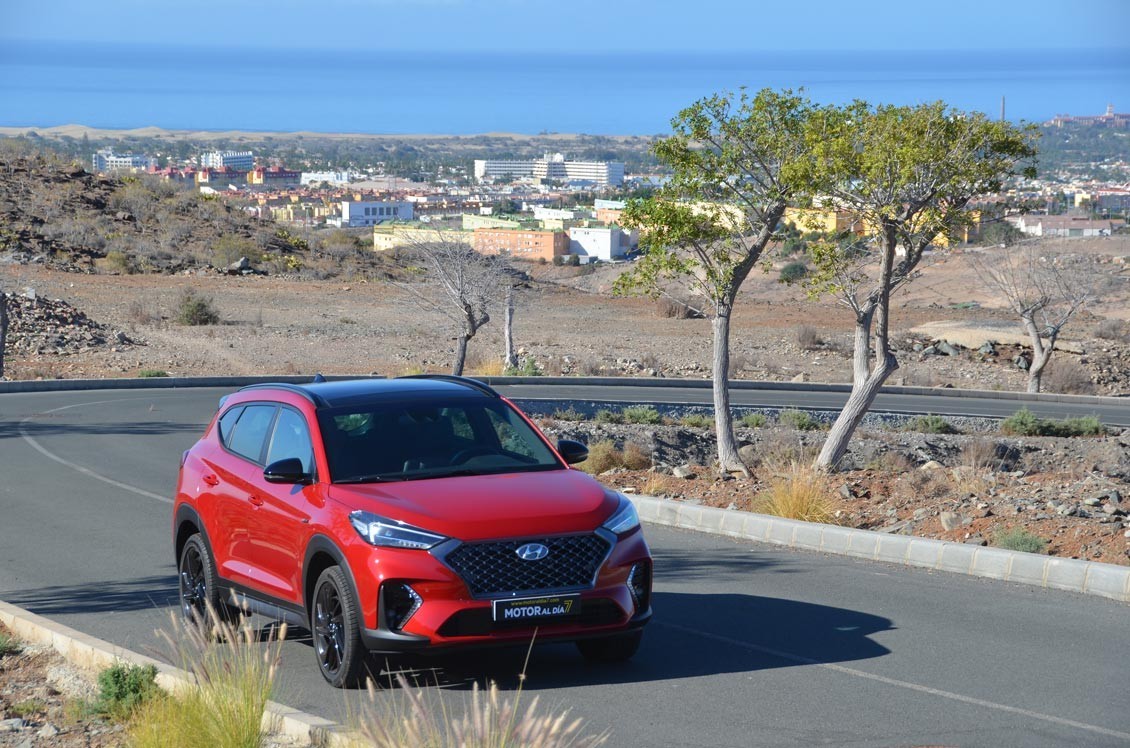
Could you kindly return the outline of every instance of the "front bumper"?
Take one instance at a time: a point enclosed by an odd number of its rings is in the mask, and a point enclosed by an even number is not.
[[[398,653],[483,647],[529,643],[536,636],[537,641],[565,641],[624,633],[640,629],[651,620],[650,594],[641,611],[628,588],[628,575],[633,565],[641,561],[651,562],[650,553],[639,529],[618,538],[596,575],[595,586],[577,592],[581,597],[580,614],[557,621],[498,623],[493,620],[491,599],[474,598],[459,575],[433,555],[417,551],[369,548],[359,573],[369,578],[359,580],[359,596],[364,618],[361,637],[366,648],[375,653]],[[379,586],[387,581],[408,584],[422,599],[422,603],[400,630],[390,629],[381,609]],[[532,594],[548,594],[552,591],[539,591]],[[531,596],[524,592],[517,597]]]

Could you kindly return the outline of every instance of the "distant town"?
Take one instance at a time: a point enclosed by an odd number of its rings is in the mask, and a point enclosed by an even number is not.
[[[206,194],[238,203],[252,217],[311,229],[330,228],[371,231],[374,250],[390,250],[436,236],[469,243],[481,252],[540,262],[577,263],[623,259],[637,249],[638,233],[620,225],[626,198],[645,193],[662,183],[666,175],[635,155],[633,173],[623,161],[573,157],[557,151],[531,158],[499,157],[436,160],[425,180],[418,165],[427,146],[418,145],[412,168],[392,168],[384,162],[362,168],[320,169],[287,165],[271,151],[215,149],[177,158],[168,153],[120,152],[110,145],[90,153],[90,168],[97,173],[132,173],[183,184]],[[961,244],[986,240],[985,232],[1005,230],[1031,236],[1087,237],[1108,235],[1124,226],[1130,209],[1129,114],[1118,113],[1109,105],[1103,115],[1085,116],[1058,115],[1043,125],[1042,162],[1038,178],[1015,180],[1005,192],[970,206],[972,221],[948,242]],[[829,208],[790,211],[785,220],[809,230],[855,231],[851,217]]]

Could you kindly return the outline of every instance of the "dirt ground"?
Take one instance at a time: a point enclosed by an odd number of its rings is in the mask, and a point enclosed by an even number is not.
[[[6,375],[18,379],[69,377],[132,376],[145,368],[173,375],[360,373],[396,374],[419,370],[446,371],[454,349],[454,331],[442,315],[421,308],[408,293],[393,285],[361,278],[317,281],[271,276],[82,274],[61,272],[34,265],[0,265],[0,283],[11,291],[61,299],[115,331],[122,331],[139,345],[106,345],[60,356],[51,349],[9,356]],[[545,374],[657,374],[708,378],[711,348],[709,320],[663,318],[651,299],[612,297],[608,290],[624,266],[603,266],[595,270],[529,265],[534,281],[519,297],[514,333],[521,355],[531,357]],[[776,273],[756,271],[748,281],[733,324],[732,376],[747,379],[843,382],[850,379],[851,315],[834,300],[804,301],[803,290],[776,282]],[[1011,364],[1013,350],[982,358],[967,350],[962,355],[923,357],[911,347],[914,341],[930,342],[911,330],[930,323],[955,322],[972,326],[1020,327],[995,298],[979,287],[972,267],[958,254],[932,265],[895,300],[893,327],[901,366],[889,383],[1022,390],[1026,375]],[[1067,327],[1063,336],[1085,354],[1065,354],[1064,360],[1087,362],[1115,356],[1114,365],[1093,365],[1096,395],[1130,393],[1130,375],[1123,381],[1123,366],[1130,367],[1130,341],[1097,340],[1092,332],[1101,319],[1130,319],[1130,295],[1125,288],[1091,307]],[[213,299],[222,323],[189,328],[174,323],[179,295],[186,288]],[[488,324],[470,345],[471,370],[496,374],[502,346],[498,321]],[[1072,249],[1097,251],[1110,256],[1130,255],[1130,236],[1072,243]],[[819,342],[802,347],[797,329],[814,327]]]
[[[108,748],[126,745],[126,740],[122,725],[105,721],[84,711],[82,702],[91,700],[97,692],[88,675],[68,664],[50,647],[19,643],[17,651],[0,655],[0,746],[56,746],[60,748]],[[0,635],[11,635],[1,624]]]

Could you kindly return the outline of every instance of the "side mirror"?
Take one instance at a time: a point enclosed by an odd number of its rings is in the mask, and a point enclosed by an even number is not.
[[[563,439],[558,441],[557,446],[557,450],[567,464],[575,464],[585,461],[588,457],[589,451],[586,445],[580,442],[573,440]]]
[[[278,484],[296,484],[305,485],[313,482],[312,474],[306,473],[301,459],[292,457],[276,461],[266,467],[263,474],[264,479],[268,482]]]

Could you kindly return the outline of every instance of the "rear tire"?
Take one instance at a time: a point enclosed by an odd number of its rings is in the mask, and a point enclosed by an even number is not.
[[[319,670],[328,683],[337,688],[353,687],[360,682],[367,654],[360,637],[361,618],[357,602],[344,572],[337,566],[325,569],[318,578],[314,588],[310,612],[310,629],[313,635],[314,651]]]
[[[180,604],[182,616],[187,620],[201,626],[211,626],[214,622],[210,621],[207,610],[210,605],[222,622],[238,622],[240,613],[238,609],[222,601],[219,596],[218,578],[210,551],[201,534],[197,533],[188,538],[182,549],[178,566]]]
[[[637,630],[629,633],[575,641],[576,645],[581,654],[586,660],[596,663],[614,663],[627,661],[637,652],[642,640],[642,630]]]

